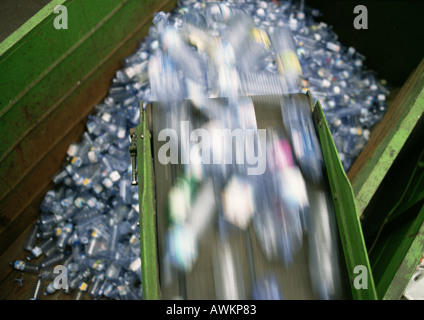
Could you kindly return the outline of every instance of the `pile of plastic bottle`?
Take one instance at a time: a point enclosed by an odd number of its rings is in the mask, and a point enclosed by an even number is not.
[[[183,1],[170,13],[156,13],[148,34],[135,53],[124,60],[125,67],[118,71],[103,102],[95,106],[95,113],[87,118],[87,129],[80,142],[71,144],[62,170],[52,178],[57,188],[47,193],[42,203],[40,220],[33,226],[24,249],[28,251],[27,261],[15,261],[15,269],[38,274],[32,299],[40,299],[42,294],[54,294],[57,290],[53,268],[57,265],[65,266],[69,275],[65,292],[74,293],[77,300],[86,292],[93,299],[142,299],[139,229],[139,205],[137,188],[131,185],[131,163],[128,148],[130,144],[129,129],[138,126],[140,119],[139,100],[145,104],[160,100],[167,115],[164,127],[173,128],[180,121],[182,110],[175,101],[189,99],[198,111],[208,116],[210,121],[204,127],[256,128],[250,101],[242,96],[304,92],[310,90],[313,98],[321,102],[343,164],[347,170],[368,139],[371,127],[383,117],[387,91],[372,72],[364,69],[364,57],[353,49],[344,47],[328,25],[313,21],[319,13],[296,2],[234,1],[216,3],[208,2]],[[322,207],[327,207],[326,195],[314,190],[307,196],[307,181],[320,182],[323,162],[319,150],[313,149],[316,143],[310,115],[300,107],[284,109],[288,136],[272,128],[266,142],[271,153],[267,174],[258,182],[247,181],[244,167],[184,167],[185,175],[179,179],[169,194],[170,203],[175,199],[170,215],[174,223],[167,236],[169,259],[179,268],[189,270],[196,261],[196,239],[209,223],[214,211],[220,206],[226,221],[233,222],[242,229],[252,220],[268,258],[290,263],[301,244],[302,234],[309,223],[305,217],[309,203],[313,202]],[[280,224],[275,224],[275,207],[269,207],[260,214],[254,214],[255,204],[261,202],[262,209],[274,196],[284,213]],[[272,281],[264,287],[257,288],[252,297],[282,298],[282,294]],[[217,189],[229,199],[242,191],[244,195],[257,194],[257,198],[246,196],[242,208],[232,205],[230,200],[215,202]],[[206,98],[225,98],[226,106],[212,107],[204,103]],[[300,135],[304,135],[310,149],[298,150],[293,142]],[[330,298],[329,290],[319,285],[322,298]],[[276,294],[259,294],[267,288]],[[202,218],[190,213],[204,211]],[[271,243],[274,238],[283,239],[276,245]],[[255,188],[265,188],[262,192],[254,192]],[[191,228],[185,228],[188,220]],[[308,129],[299,133],[299,128]]]

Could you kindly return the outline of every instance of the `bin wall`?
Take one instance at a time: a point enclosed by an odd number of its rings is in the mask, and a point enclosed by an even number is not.
[[[39,205],[47,190],[52,187],[51,177],[60,170],[69,144],[73,141],[78,141],[84,130],[86,116],[92,111],[92,107],[106,95],[110,82],[116,71],[122,67],[122,59],[133,52],[142,38],[146,35],[151,24],[153,13],[162,10],[170,10],[175,7],[176,1],[130,0],[93,0],[88,2],[80,0],[60,1],[52,1],[12,35],[0,44],[0,254],[5,251],[39,214]],[[57,15],[52,11],[57,4],[65,5],[68,13],[68,29],[55,30],[53,22]]]

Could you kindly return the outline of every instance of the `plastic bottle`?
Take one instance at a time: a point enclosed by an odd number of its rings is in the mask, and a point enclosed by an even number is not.
[[[65,250],[68,241],[72,233],[73,229],[73,224],[71,223],[67,223],[62,229],[61,227],[61,231],[57,238],[57,248],[62,251]]]
[[[119,232],[118,225],[114,224],[110,229],[110,236],[108,246],[108,253],[109,257],[113,258],[115,256],[118,244],[119,237],[118,230]]]
[[[305,101],[293,97],[289,97],[282,102],[282,110],[284,125],[289,134],[290,140],[293,147],[294,154],[305,177],[314,182],[319,182],[322,178],[323,159],[320,145],[316,134],[314,125],[312,121],[312,113]]]
[[[55,293],[56,293],[57,290],[55,284],[53,280],[52,282],[51,282],[47,285],[45,290],[44,292],[44,296],[51,295]]]
[[[26,239],[24,246],[24,250],[29,251],[31,251],[34,247],[38,237],[37,236],[39,229],[39,222],[37,221],[38,222],[34,223]]]
[[[343,295],[341,269],[338,245],[336,240],[337,236],[337,226],[333,210],[329,203],[327,196],[322,188],[311,187],[309,190],[311,205],[309,245],[309,270],[314,291],[319,299],[342,299]]]
[[[47,269],[49,270],[41,270],[40,274],[40,278],[41,277],[45,280],[52,280],[54,279],[56,275],[54,274],[53,270]]]
[[[13,266],[14,269],[19,270],[25,272],[33,273],[38,274],[40,270],[39,266],[38,266],[34,264],[28,263],[22,260],[17,260],[14,262],[10,262],[10,265]]]
[[[56,231],[52,228],[51,229],[45,230],[40,230],[37,234],[37,238],[46,239],[51,237],[55,235]]]
[[[117,290],[119,295],[120,300],[138,300],[138,298],[137,296],[131,289],[127,284],[123,278],[120,278],[117,286]]]
[[[78,286],[78,289],[74,297],[74,300],[84,300],[84,295],[88,288],[88,284],[86,282],[82,281]]]
[[[60,263],[65,258],[65,254],[63,252],[59,252],[43,260],[40,264],[40,268],[45,269],[49,267]]]
[[[90,286],[89,285],[88,295],[92,297],[93,298],[98,298],[100,294],[99,293],[101,287],[103,283],[105,278],[104,273],[100,273],[92,277],[92,280]]]
[[[93,142],[87,133],[86,134],[78,145],[78,149],[70,160],[70,162],[73,166],[78,168],[82,166],[86,165],[90,162],[88,158],[88,152],[93,145]]]
[[[106,270],[105,275],[106,279],[111,280],[115,280],[119,278],[120,273],[122,269],[122,267],[116,263],[115,262],[111,262]]]
[[[26,259],[29,261],[40,256],[44,251],[47,247],[54,243],[54,241],[55,241],[53,237],[46,239],[37,246],[33,248],[33,249],[29,255]]]
[[[48,258],[56,253],[58,250],[57,245],[55,240],[54,242],[49,245],[45,248],[43,250],[43,254]]]
[[[46,194],[41,204],[40,208],[42,212],[48,212],[50,209],[56,197],[56,193],[55,190],[49,190]]]
[[[187,76],[194,81],[198,82],[203,88],[207,85],[204,82],[205,77],[204,72],[204,62],[200,58],[182,39],[180,33],[173,28],[167,27],[161,36],[162,45],[171,58],[175,64],[177,68],[184,71]]]
[[[296,48],[291,30],[287,27],[277,27],[274,32],[271,36],[271,42],[274,49],[276,53],[276,57],[278,72],[284,81],[284,85],[286,89],[286,93],[291,93],[299,91],[299,80],[302,75],[302,71],[296,52]]]
[[[87,268],[83,271],[78,273],[78,274],[75,278],[70,281],[69,286],[70,289],[73,290],[78,287],[79,284],[83,282],[87,281],[92,274],[92,272],[90,268]]]
[[[77,186],[84,188],[91,188],[96,177],[101,174],[101,166],[98,164],[92,164],[76,169],[75,168],[73,175],[72,174],[72,179]]]
[[[30,300],[39,300],[40,297],[43,289],[44,281],[41,277],[38,277],[34,285],[33,290],[31,295]]]

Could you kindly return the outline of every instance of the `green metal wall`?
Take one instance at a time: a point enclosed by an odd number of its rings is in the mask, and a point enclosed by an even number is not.
[[[93,106],[105,96],[111,80],[115,73],[122,65],[122,59],[132,53],[146,34],[151,23],[153,13],[162,10],[169,10],[175,7],[176,1],[130,0],[53,0],[19,29],[0,44],[0,254],[4,251],[29,225],[39,214],[38,207],[43,196],[50,186],[50,178],[60,169],[67,148],[71,142],[78,139],[84,131],[85,118],[91,111]],[[53,11],[54,7],[60,4],[66,6],[68,13],[68,29],[55,30],[53,23],[56,16]]]

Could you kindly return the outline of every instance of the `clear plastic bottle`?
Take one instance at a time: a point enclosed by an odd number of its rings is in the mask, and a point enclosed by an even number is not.
[[[83,281],[78,285],[78,289],[74,297],[74,300],[84,300],[84,297],[86,290],[87,292],[88,286],[87,282]]]
[[[305,101],[294,97],[290,97],[285,99],[281,106],[282,110],[284,125],[289,134],[290,139],[293,149],[294,154],[305,177],[314,182],[318,182],[322,180],[323,160],[321,149],[312,119],[312,113]]]
[[[31,251],[34,247],[38,237],[37,235],[39,231],[39,221],[36,221],[31,228],[29,233],[26,239],[24,246],[24,250],[29,251]]]
[[[105,278],[104,273],[99,273],[101,274],[96,274],[96,275],[92,277],[91,283],[88,290],[88,295],[93,298],[95,299],[99,297],[100,296],[99,291],[100,293],[100,289],[103,283]]]
[[[70,281],[69,286],[70,289],[73,290],[78,287],[79,284],[83,282],[87,281],[92,274],[92,272],[90,268],[87,268],[83,271],[78,273],[78,274],[75,278]]]
[[[61,183],[67,176],[68,178],[68,174],[66,170],[63,170],[53,176],[52,179],[53,182],[57,185]]]
[[[89,160],[87,155],[89,150],[93,146],[93,142],[87,132],[85,135],[82,140],[78,145],[78,148],[71,159],[70,158],[70,163],[75,167],[80,167],[89,163]]]
[[[41,270],[40,274],[40,278],[41,277],[45,280],[55,280],[53,279],[57,276],[56,275],[53,270],[49,269],[47,270]]]
[[[125,204],[130,205],[132,202],[132,194],[137,191],[135,191],[131,183],[131,175],[129,174],[125,174],[122,178],[119,183],[119,195],[122,200]]]
[[[45,248],[43,250],[43,254],[48,258],[55,254],[58,250],[57,245],[55,240],[54,242],[49,245]]]
[[[54,228],[49,228],[51,229],[44,230],[40,230],[37,234],[37,238],[46,239],[51,237],[55,235],[56,231],[55,232]]]
[[[63,252],[59,252],[43,260],[40,264],[40,268],[45,269],[57,264],[58,264],[63,261],[64,257],[65,259],[65,255]]]
[[[44,280],[40,277],[38,277],[34,285],[33,290],[31,295],[30,300],[39,300],[42,293],[44,282]]]
[[[146,76],[147,78],[147,69],[148,63],[145,59],[144,61],[134,63],[130,65],[129,65],[123,69],[116,72],[116,77],[120,83],[126,84],[132,81],[139,80],[143,81]]]
[[[314,291],[319,299],[342,299],[343,295],[341,269],[338,245],[336,240],[338,231],[333,209],[323,188],[311,187],[309,193],[311,204],[309,246],[309,270]]]
[[[73,229],[73,223],[68,223],[63,227],[62,226],[61,231],[60,233],[57,237],[57,247],[58,249],[63,251],[66,247],[69,239],[72,233]]]
[[[56,285],[55,287],[55,282],[53,281],[51,282],[47,285],[45,290],[44,292],[44,296],[51,295],[57,292]]]
[[[88,189],[92,187],[93,183],[96,179],[101,173],[102,168],[100,164],[91,164],[74,170],[72,177],[73,180],[76,185],[82,188],[84,188],[84,187]]]
[[[45,249],[49,246],[53,244],[55,240],[53,239],[55,238],[51,237],[42,241],[40,244],[32,249],[30,254],[28,255],[26,259],[29,261],[42,255]]]
[[[119,231],[117,223],[110,228],[110,236],[108,244],[108,256],[112,258],[116,255],[116,251],[118,246],[119,236],[118,230]]]
[[[276,54],[276,60],[277,64],[278,72],[284,81],[285,88],[287,93],[299,92],[299,81],[302,74],[302,70],[296,52],[296,48],[291,30],[287,27],[277,27],[274,32],[271,36],[271,42],[273,47]]]
[[[138,298],[137,296],[131,289],[122,277],[118,281],[117,289],[119,296],[120,300],[138,300]]]
[[[164,55],[162,51],[158,50],[151,57],[149,61],[149,73],[151,89],[151,99],[158,101],[179,101],[184,99],[185,95],[185,89],[178,74],[174,63],[168,55]]]
[[[116,263],[115,262],[111,262],[106,270],[105,275],[106,279],[111,280],[117,280],[119,277],[122,270],[122,267]]]
[[[23,272],[26,272],[38,274],[40,270],[40,267],[34,264],[28,263],[22,260],[17,260],[14,262],[10,262],[10,265],[13,266],[14,269],[19,270]]]
[[[40,208],[42,212],[48,212],[50,209],[56,197],[56,193],[55,190],[49,190],[46,194],[41,204]]]

